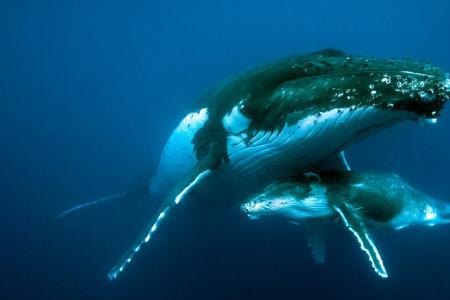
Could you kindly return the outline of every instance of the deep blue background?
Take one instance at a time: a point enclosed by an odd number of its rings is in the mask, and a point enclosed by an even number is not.
[[[125,190],[154,169],[167,136],[197,97],[208,88],[234,73],[253,65],[288,55],[332,47],[354,54],[425,59],[450,71],[450,5],[448,1],[313,1],[111,1],[0,1],[0,200],[0,299],[305,299],[309,298],[358,299],[445,299],[450,293],[450,228],[422,228],[400,232],[375,232],[374,236],[391,276],[389,280],[380,280],[372,271],[366,258],[350,234],[338,226],[330,231],[327,263],[321,267],[312,263],[303,233],[297,228],[281,223],[251,223],[232,210],[177,213],[156,238],[138,257],[118,281],[106,281],[105,274],[135,237],[157,204],[147,199],[133,199],[97,207],[55,223],[52,218],[63,209],[88,199]],[[401,125],[349,148],[348,157],[354,168],[379,171],[395,171],[423,191],[444,199],[450,199],[449,169],[450,165],[450,114],[446,113],[434,128],[422,128],[414,124]]]

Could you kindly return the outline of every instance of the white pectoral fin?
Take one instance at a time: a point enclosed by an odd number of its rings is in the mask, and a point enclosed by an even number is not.
[[[350,171],[351,169],[346,159],[344,151],[337,152],[339,153],[334,154],[320,164],[318,169],[321,170],[339,170]]]
[[[108,278],[111,280],[115,280],[124,269],[128,263],[130,263],[134,256],[141,248],[142,244],[149,242],[155,232],[157,231],[161,224],[162,220],[166,218],[170,210],[179,204],[194,186],[211,172],[209,169],[200,168],[198,164],[169,194],[163,204],[132,245],[124,254],[117,263],[116,263],[108,274]]]
[[[368,256],[372,266],[376,273],[383,278],[389,277],[385,268],[381,257],[368,232],[368,230],[358,210],[353,208],[350,204],[344,202],[344,203],[337,205],[333,205],[334,210],[339,214],[347,228],[352,232],[358,241],[362,249]]]

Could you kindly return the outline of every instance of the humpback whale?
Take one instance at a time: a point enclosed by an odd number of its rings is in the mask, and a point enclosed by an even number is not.
[[[143,244],[149,242],[171,210],[177,207],[217,205],[241,202],[251,195],[259,192],[272,182],[306,172],[347,167],[343,150],[348,144],[372,132],[404,120],[410,120],[425,123],[435,123],[450,95],[449,77],[440,69],[427,63],[408,60],[381,59],[370,57],[350,56],[338,50],[328,49],[317,52],[287,58],[253,68],[233,77],[205,94],[200,100],[193,111],[183,119],[171,134],[161,155],[159,166],[149,186],[150,197],[161,201],[161,205],[134,242],[109,272],[108,279],[115,279],[132,260]]]
[[[150,185],[150,195],[156,199],[163,199],[161,206],[132,245],[108,273],[108,279],[115,279],[145,243],[149,242],[171,210],[180,206],[200,206],[237,202],[257,192],[275,180],[290,177],[305,171],[345,167],[345,158],[342,150],[353,141],[369,133],[406,119],[434,124],[450,94],[449,78],[442,70],[427,63],[405,60],[380,59],[367,57],[349,56],[337,50],[325,50],[317,52],[288,58],[251,69],[226,81],[221,85],[205,94],[197,109],[185,117],[170,136],[161,156],[159,167]]]
[[[368,230],[372,229],[394,229],[399,230],[412,225],[426,225],[431,226],[450,223],[450,203],[446,203],[426,195],[413,188],[395,174],[380,174],[364,173],[342,170],[320,172],[312,176],[300,176],[294,179],[271,183],[261,192],[251,197],[241,206],[241,210],[252,219],[258,219],[268,217],[279,217],[296,222],[313,222],[313,226],[338,217],[342,222],[355,236],[361,248],[368,256],[372,266],[376,273],[386,279],[388,275],[380,254]],[[314,259],[320,262],[324,261],[324,249],[323,236],[318,236],[316,231],[309,240]]]

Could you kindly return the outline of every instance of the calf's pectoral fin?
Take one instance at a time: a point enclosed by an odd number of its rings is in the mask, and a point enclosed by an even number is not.
[[[320,230],[316,229],[312,229],[308,230],[308,245],[311,249],[312,257],[315,263],[319,264],[323,264],[325,261],[325,240],[324,233]]]
[[[325,231],[323,225],[320,221],[299,221],[301,222],[291,220],[290,223],[304,228],[306,232],[307,238],[307,244],[311,251],[312,257],[315,263],[319,264],[323,264],[325,261]]]
[[[333,209],[339,214],[347,228],[352,232],[357,239],[360,245],[362,250],[367,253],[368,256],[373,268],[377,274],[383,278],[389,277],[385,268],[381,257],[368,232],[368,230],[359,211],[351,206],[351,205],[345,202],[342,203],[333,205]]]
[[[112,280],[117,278],[119,274],[123,271],[126,265],[131,262],[134,256],[140,249],[143,244],[149,242],[149,241],[154,233],[158,228],[171,209],[178,205],[194,186],[204,178],[211,172],[208,166],[208,164],[204,161],[198,163],[181,182],[174,187],[166,198],[163,204],[132,245],[114,266],[108,274],[108,279]]]

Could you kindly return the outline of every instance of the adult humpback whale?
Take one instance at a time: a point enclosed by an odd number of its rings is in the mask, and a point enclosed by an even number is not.
[[[156,199],[162,199],[162,205],[133,244],[108,274],[109,279],[115,279],[140,249],[143,243],[148,242],[170,210],[179,205],[208,205],[221,202],[238,202],[261,190],[272,181],[293,176],[312,170],[331,168],[345,164],[343,149],[349,143],[367,133],[403,120],[412,120],[434,123],[450,94],[450,86],[448,78],[443,71],[426,63],[404,60],[380,59],[347,55],[337,50],[325,50],[305,55],[292,57],[254,68],[227,81],[204,96],[204,101],[195,111],[184,118],[169,138],[161,157],[159,168],[150,185],[150,194]],[[226,191],[227,197],[220,196]]]
[[[381,174],[359,173],[348,171],[325,171],[309,177],[303,176],[286,181],[275,182],[266,187],[262,192],[252,197],[240,207],[251,219],[258,219],[262,217],[277,216],[294,221],[307,222],[321,223],[325,220],[338,217],[353,234],[357,239],[362,250],[367,253],[372,266],[379,276],[384,278],[388,277],[383,261],[369,233],[367,228],[389,228],[398,230],[411,225],[433,225],[450,223],[450,204],[432,198],[416,190],[403,181],[399,176],[392,174]],[[324,246],[322,233],[313,232],[309,240],[314,259],[319,262],[324,262]]]

